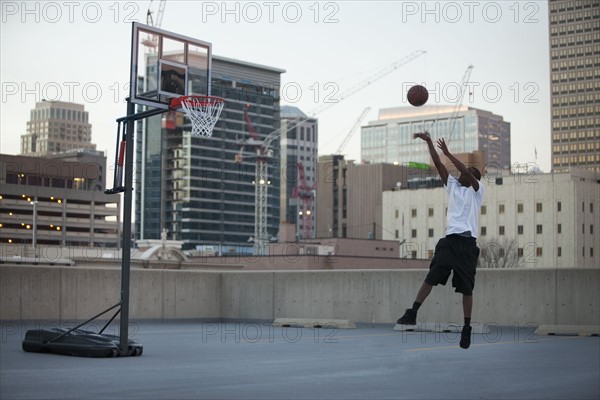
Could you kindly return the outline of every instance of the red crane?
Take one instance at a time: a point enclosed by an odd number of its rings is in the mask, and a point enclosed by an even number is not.
[[[256,167],[254,183],[255,187],[255,232],[254,239],[255,247],[262,252],[269,239],[267,232],[267,203],[268,187],[270,183],[267,172],[268,159],[273,157],[273,151],[269,149],[271,144],[278,135],[273,133],[269,135],[262,141],[251,121],[248,111],[251,105],[247,104],[244,109],[244,117],[249,137],[247,140],[238,141],[241,146],[239,153],[235,155],[235,161],[240,164],[243,160],[244,149],[246,146],[254,148],[254,152],[256,159]]]
[[[306,239],[312,237],[311,233],[313,229],[313,222],[314,218],[313,213],[313,202],[315,198],[316,181],[310,186],[306,183],[304,167],[302,163],[298,161],[297,165],[298,169],[298,180],[297,185],[293,187],[292,194],[293,198],[300,199],[301,201],[301,207],[299,211],[301,218],[302,224],[301,228],[302,236],[301,238]]]

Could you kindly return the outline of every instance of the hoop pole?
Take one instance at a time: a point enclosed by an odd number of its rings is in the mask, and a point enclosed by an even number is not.
[[[124,191],[123,235],[122,246],[121,296],[120,337],[120,350],[122,355],[127,355],[129,351],[128,344],[129,314],[130,276],[131,231],[132,205],[133,187],[132,189],[133,177],[134,120],[133,115],[139,115],[144,113],[134,114],[135,110],[135,105],[128,99],[127,106],[127,118],[123,121],[127,121],[127,125],[125,141],[125,157],[124,170],[125,174]]]

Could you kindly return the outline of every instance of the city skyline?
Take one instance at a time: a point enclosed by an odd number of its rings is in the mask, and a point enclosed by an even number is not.
[[[375,119],[379,108],[406,106],[405,92],[412,83],[424,83],[430,90],[429,105],[450,105],[456,102],[456,90],[468,65],[474,66],[463,105],[484,109],[503,116],[513,127],[512,158],[513,163],[529,163],[537,161],[542,170],[550,170],[550,110],[547,6],[545,2],[315,2],[224,3],[166,1],[162,29],[213,42],[213,54],[281,68],[287,71],[282,77],[281,104],[296,106],[308,115],[316,113],[320,126],[319,155],[334,153],[360,113],[367,105],[373,109],[363,122]],[[3,2],[1,33],[2,70],[1,153],[16,154],[19,150],[18,138],[25,133],[29,112],[41,98],[82,103],[90,114],[90,122],[94,128],[92,140],[109,157],[108,164],[112,164],[115,120],[124,114],[129,65],[131,20],[145,23],[148,2],[107,3],[33,3]],[[425,49],[425,54],[369,85],[357,93],[344,98],[344,93],[382,69],[416,51]],[[346,158],[360,160],[360,137],[355,135],[346,148]]]

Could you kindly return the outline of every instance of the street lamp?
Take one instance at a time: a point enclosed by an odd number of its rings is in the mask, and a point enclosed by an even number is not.
[[[36,244],[37,240],[37,206],[38,202],[39,201],[35,200],[34,201],[30,201],[30,203],[33,207],[33,222],[32,241],[32,245],[34,253],[34,257],[37,258]]]

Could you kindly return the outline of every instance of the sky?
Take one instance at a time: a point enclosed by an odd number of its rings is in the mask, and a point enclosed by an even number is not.
[[[319,119],[319,155],[332,154],[337,150],[364,109],[371,108],[363,123],[377,119],[379,109],[408,105],[405,93],[414,82],[425,85],[430,91],[429,105],[457,105],[457,90],[468,66],[473,65],[463,105],[494,112],[511,123],[511,164],[536,164],[542,171],[549,172],[551,152],[548,20],[545,1],[286,1],[166,1],[161,28],[212,43],[215,55],[283,69],[281,104],[295,106]],[[42,99],[68,101],[84,104],[92,127],[92,140],[99,150],[106,152],[109,166],[113,162],[117,119],[125,115],[131,51],[131,21],[146,23],[147,10],[158,11],[158,1],[1,1],[0,52],[1,97],[0,108],[0,154],[19,154],[20,136],[25,134],[30,111]],[[418,50],[427,52],[350,96],[345,95],[350,89],[368,81],[371,76]],[[356,131],[343,152],[348,159],[360,160],[360,131]]]

